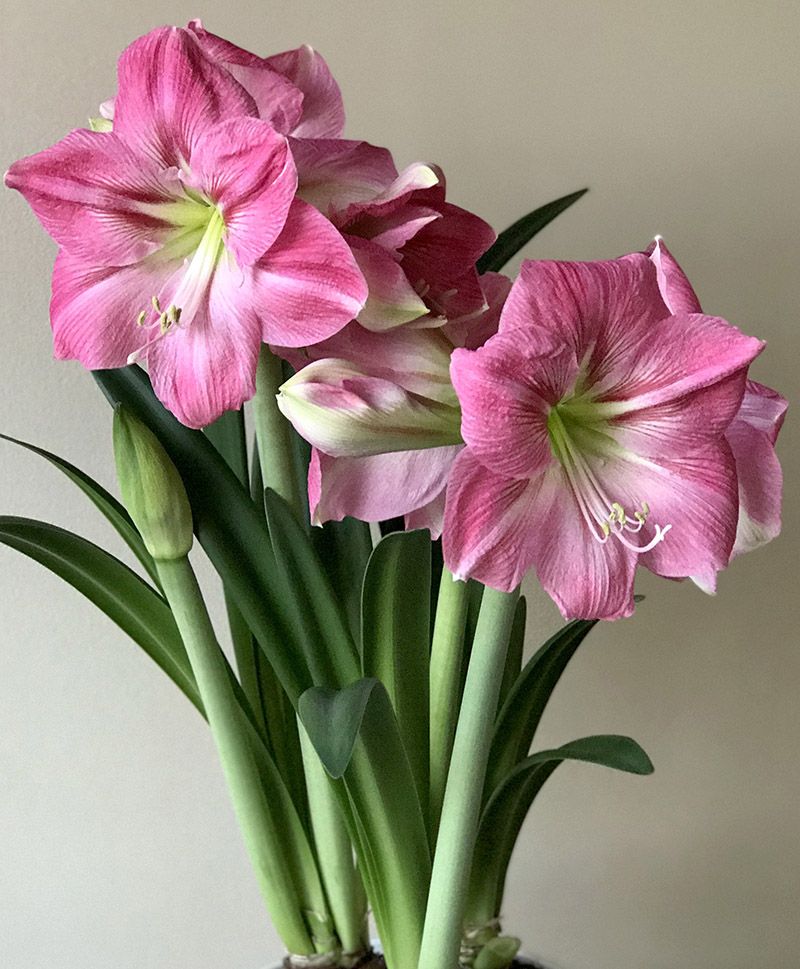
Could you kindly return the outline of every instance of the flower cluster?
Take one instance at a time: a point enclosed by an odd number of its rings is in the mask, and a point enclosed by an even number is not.
[[[21,191],[58,246],[50,308],[56,354],[96,370],[146,361],[156,395],[184,424],[200,428],[252,397],[262,343],[291,363],[296,373],[282,388],[278,406],[312,446],[308,497],[314,523],[351,516],[372,522],[405,515],[407,525],[443,535],[445,562],[455,575],[511,591],[532,568],[566,616],[614,618],[631,613],[636,564],[669,578],[691,577],[708,591],[732,556],[771,539],[779,530],[781,477],[773,446],[787,405],[776,393],[748,379],[748,367],[764,345],[717,317],[704,314],[688,281],[662,242],[620,259],[591,263],[525,262],[516,282],[475,268],[495,237],[485,221],[446,200],[445,179],[439,168],[417,162],[399,172],[388,150],[343,138],[344,112],[339,89],[321,56],[306,47],[261,59],[192,23],[185,29],[161,27],[135,42],[120,57],[117,92],[91,126],[10,167],[5,184]]]

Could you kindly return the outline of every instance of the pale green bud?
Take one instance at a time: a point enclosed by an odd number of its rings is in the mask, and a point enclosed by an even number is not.
[[[113,426],[113,443],[117,474],[123,502],[140,533],[148,550],[156,561],[181,559],[187,555],[193,545],[193,530],[191,509],[181,477],[159,441],[149,428],[119,405],[115,410]]]

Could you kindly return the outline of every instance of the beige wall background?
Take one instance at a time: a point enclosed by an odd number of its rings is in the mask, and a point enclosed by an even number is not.
[[[202,16],[210,28],[264,54],[309,41],[326,55],[345,92],[350,135],[391,146],[400,164],[423,158],[444,165],[452,199],[479,212],[499,228],[536,205],[588,184],[592,192],[529,246],[529,256],[592,259],[639,249],[660,231],[688,271],[707,309],[770,341],[754,373],[796,400],[798,359],[800,6],[793,2],[420,2],[156,2],[2,0],[0,167],[77,127],[115,87],[115,58],[126,44],[155,25]],[[634,619],[597,630],[566,674],[545,722],[542,742],[551,745],[593,732],[629,732],[655,760],[656,774],[647,780],[576,765],[561,768],[530,817],[514,867],[505,911],[508,929],[524,937],[528,950],[556,969],[785,969],[800,965],[800,767],[798,563],[798,413],[793,414],[780,442],[787,479],[784,536],[772,546],[735,563],[712,600],[686,584],[640,578],[647,599]],[[188,704],[121,634],[71,590],[15,553],[0,551],[0,967],[15,969],[259,969],[280,954],[236,832],[208,736]],[[2,259],[1,429],[59,452],[106,482],[112,482],[109,410],[79,365],[53,363],[46,315],[53,248],[19,197],[0,192]],[[57,521],[103,543],[112,538],[85,500],[36,459],[3,446],[0,456],[0,511]],[[558,622],[554,608],[534,590],[532,645]]]

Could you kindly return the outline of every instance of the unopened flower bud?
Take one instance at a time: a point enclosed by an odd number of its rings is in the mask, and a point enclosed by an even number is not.
[[[457,407],[410,392],[391,380],[370,375],[342,359],[322,359],[309,364],[282,385],[278,398],[279,408],[304,438],[324,453],[334,456],[362,456],[394,451],[416,450],[460,443],[460,411]]]
[[[113,429],[113,441],[117,475],[124,504],[138,529],[150,554],[158,561],[180,559],[187,555],[193,545],[193,533],[191,509],[181,477],[160,442],[148,427],[120,406],[115,409]]]

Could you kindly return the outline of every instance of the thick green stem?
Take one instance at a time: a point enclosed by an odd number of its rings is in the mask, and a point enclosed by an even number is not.
[[[256,381],[256,393],[252,405],[263,487],[272,489],[289,504],[299,521],[304,522],[303,490],[305,486],[299,479],[297,464],[294,455],[292,426],[279,410],[276,397],[279,388],[283,382],[282,364],[279,358],[274,355],[266,345],[262,345],[257,368]]]
[[[288,949],[298,954],[311,955],[321,947],[313,940],[306,921],[309,912],[324,918],[326,907],[321,887],[315,887],[316,871],[308,872],[301,898],[292,861],[286,851],[296,849],[298,845],[287,845],[293,833],[281,825],[264,788],[263,780],[247,736],[247,730],[229,678],[226,661],[217,641],[201,592],[188,558],[158,562],[159,576],[189,657],[223,769],[237,818],[271,918]],[[310,855],[305,865],[314,865]]]
[[[466,583],[455,580],[448,569],[444,568],[441,575],[431,651],[430,670],[430,827],[434,843],[438,829],[456,727],[460,698],[464,640],[468,603],[468,587]]]
[[[327,775],[302,725],[300,725],[300,736],[311,814],[311,823],[316,844],[320,871],[329,902],[332,918],[345,955],[363,954],[369,945],[366,898],[356,866],[352,845],[345,829],[340,806],[331,780]]]
[[[484,594],[469,665],[448,775],[434,860],[418,969],[455,969],[458,963],[471,864],[479,822],[482,796],[494,724],[518,593],[503,593],[487,588]]]

